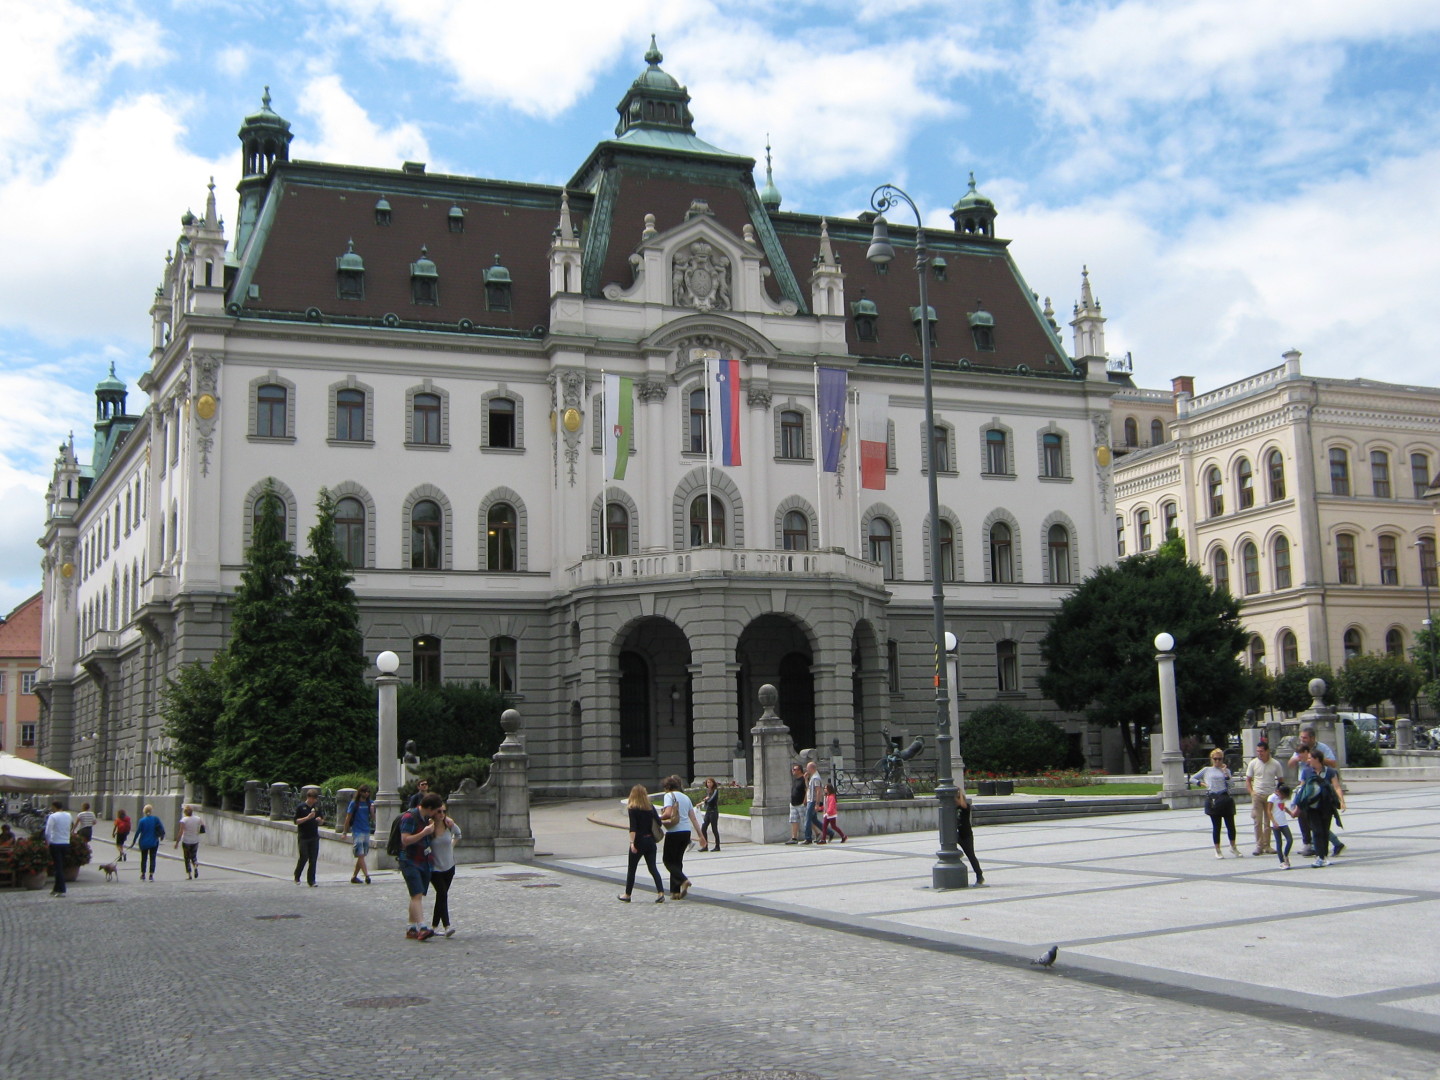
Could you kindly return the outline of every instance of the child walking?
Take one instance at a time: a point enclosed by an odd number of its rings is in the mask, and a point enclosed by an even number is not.
[[[827,784],[825,788],[825,795],[823,805],[823,829],[821,843],[826,842],[832,830],[840,837],[840,842],[844,843],[848,838],[838,825],[838,804],[836,790],[833,785]]]
[[[1296,816],[1296,811],[1289,802],[1291,790],[1285,783],[1279,782],[1275,791],[1267,800],[1277,858],[1284,869],[1290,869],[1289,853],[1293,844],[1293,837],[1287,818]]]

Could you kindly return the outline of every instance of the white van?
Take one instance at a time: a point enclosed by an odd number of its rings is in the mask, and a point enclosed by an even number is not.
[[[1374,714],[1349,711],[1339,711],[1336,715],[1344,725],[1355,727],[1362,732],[1373,745],[1379,742],[1379,720]]]

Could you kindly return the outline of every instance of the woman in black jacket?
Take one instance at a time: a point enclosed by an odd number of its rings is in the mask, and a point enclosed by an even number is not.
[[[644,859],[657,889],[656,903],[664,903],[665,889],[656,864],[657,847],[652,823],[658,823],[659,819],[645,787],[637,784],[631,790],[627,803],[629,822],[629,851],[626,890],[617,898],[623,902],[630,902],[639,861]]]

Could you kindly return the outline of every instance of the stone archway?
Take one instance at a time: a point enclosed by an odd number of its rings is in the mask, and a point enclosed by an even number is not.
[[[688,640],[676,624],[662,617],[645,617],[626,627],[616,638],[617,706],[617,736],[619,747],[619,779],[626,789],[638,782],[655,791],[661,778],[676,772],[689,780],[694,762],[693,712],[690,705],[690,674],[691,652]]]
[[[801,749],[814,746],[816,738],[815,684],[812,670],[815,649],[805,628],[791,616],[769,612],[752,620],[741,633],[736,644],[737,682],[737,700],[741,705],[737,737],[748,745],[749,732],[757,717],[759,687],[767,683],[775,684],[780,696],[777,710],[783,722],[790,728],[795,747]]]

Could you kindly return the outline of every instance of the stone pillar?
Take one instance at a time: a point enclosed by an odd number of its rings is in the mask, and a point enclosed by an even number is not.
[[[788,839],[790,768],[792,761],[792,744],[790,732],[775,712],[779,693],[773,685],[764,684],[758,694],[763,713],[751,731],[755,774],[754,781],[754,799],[751,812],[751,840],[756,843],[777,843]]]
[[[336,791],[336,815],[335,820],[326,823],[329,828],[338,833],[344,828],[347,810],[350,804],[355,799],[357,788],[343,788]]]
[[[1157,658],[1163,749],[1161,757],[1162,781],[1162,796],[1166,798],[1184,794],[1187,786],[1180,743],[1174,669],[1174,638],[1166,632],[1156,636],[1154,644],[1158,651]]]
[[[282,783],[272,783],[270,789],[271,805],[269,819],[277,821],[287,820],[287,816],[285,809],[285,801],[290,789],[288,784]]]
[[[531,861],[534,853],[534,842],[529,815],[528,758],[520,735],[522,720],[519,711],[511,709],[502,713],[501,722],[507,736],[492,758],[490,785],[496,792],[497,819],[493,857],[495,861]]]
[[[1395,750],[1408,750],[1413,748],[1413,732],[1411,719],[1402,717],[1395,720]]]
[[[1314,728],[1317,741],[1333,749],[1338,768],[1343,769],[1347,765],[1343,728],[1336,715],[1336,710],[1322,701],[1327,689],[1325,681],[1319,678],[1310,680],[1308,689],[1312,696],[1311,708],[1298,716],[1301,730],[1307,727]]]
[[[245,781],[244,788],[244,794],[243,813],[248,816],[255,816],[259,814],[260,796],[264,786],[263,782],[257,780]]]

